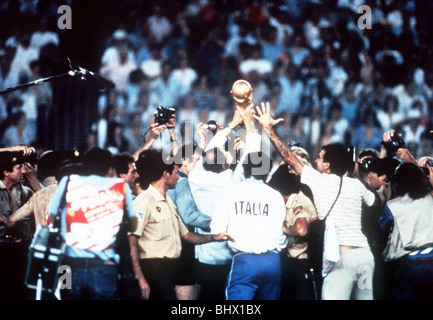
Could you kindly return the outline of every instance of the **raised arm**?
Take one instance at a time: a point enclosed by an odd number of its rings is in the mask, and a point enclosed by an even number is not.
[[[407,148],[401,147],[395,151],[395,156],[405,162],[410,162],[415,164],[418,165],[418,163],[414,156],[413,156]],[[393,141],[393,137],[397,135],[397,134],[394,129],[393,129],[388,132],[383,133],[383,142],[385,143],[389,143]],[[387,151],[383,144],[380,153],[380,158],[384,158],[388,156]]]
[[[177,139],[175,129],[176,131],[176,115],[173,115],[173,116],[167,124],[166,122],[166,126],[169,132],[170,136],[170,140],[172,148],[172,155],[175,155],[179,149],[180,147]]]
[[[150,149],[153,144],[157,139],[159,136],[167,127],[165,124],[161,125],[157,124],[158,123],[153,123],[152,125],[151,123],[150,135],[148,139],[144,141],[143,145],[133,154],[134,160],[137,161],[139,155],[142,151]]]
[[[304,164],[299,160],[294,152],[290,148],[279,136],[275,130],[275,126],[285,120],[283,118],[273,119],[270,114],[270,106],[269,102],[265,103],[261,103],[261,109],[258,105],[256,108],[256,113],[258,114],[252,116],[261,124],[262,128],[270,138],[271,142],[284,161],[294,169],[296,173],[300,175],[304,166]]]

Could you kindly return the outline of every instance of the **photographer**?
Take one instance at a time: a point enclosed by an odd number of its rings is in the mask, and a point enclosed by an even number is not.
[[[26,172],[25,163],[34,156],[34,152],[12,151],[0,152],[0,206],[1,210],[0,217],[0,274],[4,275],[0,283],[0,298],[15,299],[25,299],[29,298],[24,284],[25,269],[27,257],[27,250],[33,235],[31,220],[22,221],[10,228],[6,227],[11,214],[25,204],[33,194],[32,190],[21,183]]]
[[[392,266],[384,262],[382,256],[382,252],[386,244],[386,237],[379,227],[378,220],[383,211],[383,206],[375,207],[371,208],[363,205],[362,212],[362,232],[366,235],[375,260],[375,265],[373,277],[373,296],[375,300],[382,300],[390,298],[390,282],[393,280],[390,278]],[[383,204],[391,198],[391,186],[390,182],[395,170],[401,162],[398,160],[390,157],[384,158],[378,158],[377,156],[367,155],[369,151],[362,151],[358,157],[363,160],[357,162],[360,179],[368,189],[376,192],[383,200]]]
[[[423,169],[424,173],[428,176],[430,184],[431,184],[433,188],[433,157],[423,156],[425,157],[421,157],[418,161],[418,165]]]
[[[393,300],[433,300],[433,280],[432,276],[433,264],[433,218],[432,213],[433,203],[432,188],[425,175],[419,167],[411,163],[403,163],[396,171],[392,180],[392,186],[396,196],[393,200],[388,201],[379,222],[382,230],[388,234],[386,247],[383,252],[383,258],[388,262],[396,264],[395,281],[393,285]]]
[[[323,219],[329,214],[335,226],[337,242],[339,247],[339,259],[323,280],[322,299],[327,300],[348,300],[352,298],[359,300],[373,300],[373,294],[371,284],[374,265],[374,259],[366,237],[362,232],[361,223],[362,204],[372,207],[380,205],[382,200],[366,188],[359,180],[347,177],[347,172],[353,169],[352,156],[342,144],[337,143],[325,145],[316,160],[316,169],[304,165],[290,148],[277,134],[275,126],[285,119],[273,119],[270,114],[270,103],[262,103],[262,107],[256,107],[257,114],[256,118],[285,162],[301,177],[301,182],[309,186],[313,194],[319,219]],[[357,286],[360,279],[367,285]]]
[[[175,155],[179,148],[178,138],[176,134],[176,125],[177,123],[176,118],[175,109],[171,108],[165,108],[161,106],[157,108],[154,114],[154,123],[150,127],[148,131],[145,135],[145,139],[143,145],[133,153],[134,160],[137,160],[139,155],[142,151],[150,149],[151,147],[156,148],[165,149],[167,138],[167,134],[163,135],[163,132],[167,132],[169,136],[169,140],[171,145],[171,154]],[[159,145],[156,143],[158,138],[162,139]],[[169,129],[166,131],[164,130]]]

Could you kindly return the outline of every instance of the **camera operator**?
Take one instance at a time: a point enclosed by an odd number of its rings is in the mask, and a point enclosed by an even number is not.
[[[392,266],[384,262],[382,255],[383,250],[386,244],[386,236],[380,229],[378,222],[383,210],[383,206],[371,208],[364,206],[362,208],[362,230],[367,238],[375,260],[375,264],[373,278],[373,296],[375,300],[382,300],[390,298],[390,287],[389,283],[393,280],[390,278]],[[391,157],[383,158],[379,158],[376,153],[371,153],[367,151],[362,151],[358,157],[363,160],[357,162],[360,179],[368,189],[376,192],[383,200],[383,204],[391,198],[391,187],[390,182],[395,169],[400,165],[400,161]]]
[[[392,186],[396,196],[393,200],[387,202],[379,223],[383,231],[387,233],[387,244],[383,252],[383,258],[387,261],[396,265],[395,280],[392,286],[392,299],[397,300],[433,300],[433,280],[432,276],[433,264],[433,218],[432,213],[433,203],[432,188],[425,175],[419,167],[411,163],[403,163],[396,171],[392,180]]]
[[[34,152],[14,151],[5,151],[0,153],[0,205],[1,211],[0,215],[2,223],[0,223],[0,274],[2,274],[2,279],[0,282],[0,298],[15,299],[24,299],[28,298],[26,289],[24,285],[25,268],[27,257],[27,250],[33,235],[31,220],[22,221],[9,228],[7,226],[10,215],[17,210],[27,202],[33,194],[33,190],[27,187],[22,184],[23,177],[26,173],[25,163],[29,161],[30,158],[34,158]]]
[[[139,155],[142,151],[150,149],[151,147],[159,149],[165,149],[167,137],[167,134],[163,134],[164,132],[168,133],[171,146],[171,154],[174,155],[178,151],[180,147],[178,141],[178,137],[176,133],[176,128],[177,122],[176,118],[175,109],[171,108],[165,108],[161,106],[157,108],[154,114],[154,123],[150,125],[149,131],[145,133],[145,139],[142,146],[134,152],[133,156],[135,161],[137,160]],[[160,138],[161,140],[158,147],[157,139]]]

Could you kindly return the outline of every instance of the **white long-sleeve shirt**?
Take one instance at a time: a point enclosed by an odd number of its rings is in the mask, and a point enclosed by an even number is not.
[[[287,237],[282,233],[282,228],[286,213],[286,209],[284,200],[280,193],[268,186],[263,181],[253,178],[249,178],[242,182],[234,185],[221,193],[220,200],[216,205],[216,213],[211,222],[211,232],[215,234],[222,232],[227,232],[234,238],[235,242],[228,242],[229,247],[236,253],[239,252],[260,254],[273,250],[281,250],[287,243]]]
[[[234,184],[244,180],[242,162],[248,153],[260,150],[261,142],[261,135],[254,133],[248,133],[246,136],[246,144],[245,149],[239,164],[234,171],[228,169],[222,172],[218,173],[205,170],[201,161],[198,161],[195,167],[188,175],[188,179],[193,197],[198,209],[204,214],[208,215],[213,219],[218,212],[215,209],[216,205],[220,200],[219,195],[221,191],[226,189]],[[227,263],[232,259],[232,254],[226,242],[212,242],[207,244],[203,244],[195,247],[197,259],[202,263],[222,265]],[[227,139],[220,130],[209,143],[206,150],[209,150],[215,147],[223,147]],[[202,234],[208,234],[210,233],[196,227],[196,232]]]

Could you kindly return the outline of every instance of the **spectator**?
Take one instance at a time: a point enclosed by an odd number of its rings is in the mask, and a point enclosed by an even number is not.
[[[161,69],[163,60],[163,56],[161,50],[161,45],[157,44],[153,44],[150,48],[150,50],[151,56],[147,59],[143,60],[143,61],[140,66],[141,69],[146,77],[148,77],[151,82],[161,75]]]
[[[280,76],[278,80],[281,86],[281,94],[279,99],[278,112],[282,112],[286,110],[290,112],[291,114],[296,115],[301,111],[300,109],[303,95],[304,91],[304,87],[303,83],[299,80],[298,71],[294,66],[290,66],[287,71],[287,76],[285,75]]]
[[[170,34],[172,27],[171,23],[168,19],[163,13],[161,6],[157,5],[153,9],[152,15],[147,19],[147,23],[150,33],[153,37],[157,43],[162,43],[165,38]]]
[[[9,117],[10,121],[10,125],[6,129],[3,135],[1,142],[2,145],[7,147],[22,144],[27,145],[31,145],[34,141],[34,136],[35,132],[31,131],[27,123],[27,118],[25,113],[21,111],[16,111]]]
[[[263,48],[259,43],[250,47],[250,53],[248,57],[243,61],[239,65],[239,71],[243,78],[248,78],[248,74],[254,71],[259,75],[261,79],[266,79],[268,75],[272,72],[272,62],[264,58],[262,52]]]
[[[52,43],[58,46],[60,45],[60,41],[59,36],[57,33],[52,31],[49,26],[49,17],[46,15],[40,19],[38,29],[32,33],[30,40],[30,45],[40,49],[44,46],[49,43]]]
[[[393,300],[420,300],[433,298],[432,285],[432,280],[430,276],[432,248],[433,239],[431,239],[433,229],[431,216],[427,213],[431,212],[433,203],[432,188],[426,176],[419,167],[411,163],[403,163],[396,171],[392,183],[396,198],[387,203],[380,221],[382,229],[389,234],[387,245],[383,252],[384,261],[399,261],[396,273],[395,282],[393,286]]]
[[[304,46],[302,36],[298,34],[293,37],[293,43],[289,46],[288,51],[295,66],[300,67],[303,63],[306,58],[310,53],[310,50]]]
[[[404,115],[398,111],[399,109],[399,101],[395,95],[390,94],[385,97],[384,104],[377,111],[377,117],[380,124],[383,132],[387,132],[394,128],[400,126],[404,119]]]
[[[100,71],[101,75],[102,75],[113,81],[115,85],[115,91],[120,94],[125,94],[126,89],[131,73],[136,70],[137,66],[134,61],[128,61],[128,51],[127,47],[123,46],[118,48],[119,59],[114,60],[110,61],[103,65]]]
[[[161,64],[161,74],[154,80],[150,84],[149,88],[150,92],[149,99],[149,105],[156,109],[158,106],[162,106],[170,108],[176,108],[182,93],[182,88],[181,83],[172,77],[171,76],[171,68],[169,63],[166,61]]]
[[[127,35],[126,31],[122,30],[123,29],[118,29],[113,33],[112,38],[112,45],[108,46],[105,50],[102,56],[101,60],[102,66],[110,62],[120,62],[120,48],[127,47],[126,39]],[[135,55],[132,50],[128,48],[127,61],[134,62],[135,60]]]
[[[370,111],[365,114],[363,123],[362,123],[353,131],[351,140],[351,144],[360,148],[370,148],[374,149],[379,150],[381,146],[380,124],[377,120],[375,113],[372,111]]]
[[[180,60],[179,66],[178,68],[173,70],[171,76],[172,80],[176,82],[181,84],[181,89],[180,96],[183,96],[189,93],[191,93],[190,92],[192,88],[192,84],[197,80],[198,76],[195,70],[190,67],[189,66],[187,57],[182,57]]]

